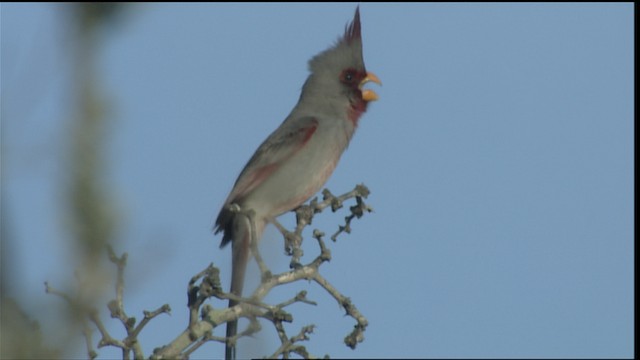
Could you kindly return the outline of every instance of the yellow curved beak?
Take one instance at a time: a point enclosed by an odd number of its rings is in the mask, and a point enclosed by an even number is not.
[[[379,78],[374,74],[370,72],[367,72],[367,74],[365,78],[360,82],[359,86],[360,90],[365,84],[369,82],[373,82],[381,86],[382,84]],[[362,99],[368,102],[371,101],[375,101],[379,99],[378,95],[372,90],[366,89],[362,91]]]

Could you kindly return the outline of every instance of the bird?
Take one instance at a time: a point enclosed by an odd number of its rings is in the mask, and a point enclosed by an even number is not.
[[[374,90],[362,88],[366,83],[371,82],[382,85],[378,77],[366,70],[363,58],[359,5],[351,22],[346,25],[344,33],[332,46],[311,58],[308,63],[309,75],[304,83],[297,103],[286,118],[260,145],[238,176],[215,221],[214,234],[223,233],[220,249],[232,243],[232,268],[230,292],[240,298],[242,293],[251,244],[259,241],[266,226],[271,220],[298,207],[319,191],[334,171],[341,156],[349,144],[369,103],[379,99]],[[227,323],[225,359],[235,359],[235,342],[229,340],[237,334],[237,319]],[[235,300],[229,300],[229,308],[238,304]],[[233,209],[232,205],[238,206],[241,210]],[[251,210],[252,217],[245,215]]]

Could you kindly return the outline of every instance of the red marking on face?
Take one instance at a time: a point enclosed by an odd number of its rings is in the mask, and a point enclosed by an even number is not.
[[[367,75],[366,71],[362,70],[357,70],[353,68],[347,68],[341,72],[340,77],[340,81],[345,85],[349,87],[357,90],[359,86],[362,81]]]
[[[349,119],[353,124],[355,128],[358,124],[358,120],[367,109],[368,102],[362,99],[362,95],[360,90],[358,90],[358,96],[355,101],[352,101],[350,106],[348,110],[348,115]]]
[[[367,75],[366,71],[362,70],[357,70],[354,68],[347,68],[341,72],[340,77],[341,83],[348,87],[352,94],[350,97],[351,103],[348,113],[349,120],[356,126],[360,117],[366,110],[367,106],[367,102],[362,99],[362,92],[360,88],[360,85]]]

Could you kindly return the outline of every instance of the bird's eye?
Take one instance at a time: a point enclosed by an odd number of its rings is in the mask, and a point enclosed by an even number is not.
[[[356,79],[357,73],[354,69],[348,68],[350,69],[346,69],[342,74],[342,82],[346,83],[347,84],[352,84]]]
[[[340,81],[344,84],[349,86],[353,86],[354,84],[358,79],[359,75],[358,71],[352,68],[348,68],[341,73],[340,77]]]

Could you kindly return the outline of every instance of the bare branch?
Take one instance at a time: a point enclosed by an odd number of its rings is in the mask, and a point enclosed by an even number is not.
[[[159,315],[164,313],[169,314],[171,313],[171,309],[168,304],[164,304],[159,308],[153,311],[143,311],[144,317],[142,321],[134,328],[127,338],[130,339],[137,339],[137,337],[144,327],[154,318]]]
[[[282,345],[268,358],[277,358],[282,355],[284,359],[288,357],[290,353],[295,353],[301,356],[306,359],[313,358],[307,351],[305,347],[300,345],[295,345],[296,342],[305,341],[309,340],[309,337],[306,335],[313,333],[314,325],[310,325],[302,328],[300,332],[293,337],[289,339],[281,337]],[[280,323],[280,328],[284,331]]]
[[[188,326],[167,345],[154,349],[151,359],[187,359],[207,342],[234,343],[240,338],[252,335],[261,330],[260,318],[272,323],[281,343],[271,357],[288,358],[294,354],[308,359],[312,357],[301,343],[308,340],[314,329],[314,324],[305,325],[295,336],[288,336],[284,324],[293,322],[294,316],[283,309],[297,302],[316,306],[317,302],[307,299],[307,291],[301,291],[292,298],[274,305],[264,302],[264,298],[276,287],[302,280],[311,280],[329,293],[356,323],[352,332],[345,337],[345,344],[353,349],[362,341],[368,322],[348,297],[344,295],[319,273],[319,267],[331,259],[331,252],[324,242],[324,233],[316,229],[311,233],[319,247],[319,254],[306,264],[301,263],[303,231],[311,223],[314,216],[330,206],[333,212],[339,210],[348,199],[355,198],[357,203],[350,207],[350,213],[345,219],[345,224],[332,237],[333,241],[342,232],[349,233],[351,221],[373,210],[362,201],[370,193],[364,185],[357,185],[354,190],[340,196],[335,196],[328,190],[323,191],[323,199],[320,203],[316,197],[311,202],[296,209],[297,222],[294,231],[289,231],[274,219],[269,219],[280,231],[285,239],[285,251],[292,257],[290,270],[273,275],[262,259],[256,242],[252,242],[251,251],[260,269],[262,281],[249,297],[241,297],[223,291],[220,279],[220,270],[212,264],[191,278],[187,285],[188,309]],[[112,346],[122,349],[123,359],[144,357],[138,338],[142,330],[146,329],[152,320],[161,314],[170,313],[170,307],[166,304],[152,311],[143,311],[144,318],[136,326],[136,319],[127,315],[124,306],[124,272],[127,261],[126,252],[119,257],[108,247],[109,260],[118,267],[115,288],[115,298],[108,303],[111,317],[120,320],[128,335],[122,340],[114,339],[106,329],[95,309],[81,306],[74,298],[45,284],[47,292],[60,296],[71,305],[81,308],[89,321],[95,325],[101,336],[97,347]],[[216,329],[227,322],[246,317],[250,324],[231,339],[215,335]],[[256,236],[253,210],[245,211],[233,203],[233,210],[248,217],[251,224],[252,238]],[[85,334],[89,358],[96,358],[90,330],[85,325]],[[237,305],[228,309],[224,303],[219,309],[212,306],[218,301],[235,300]]]

